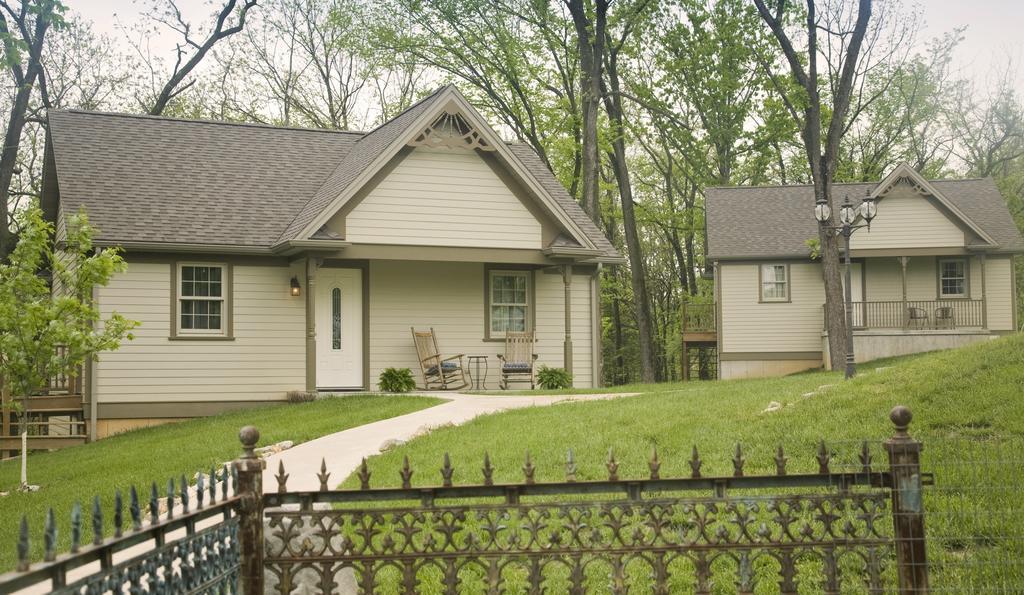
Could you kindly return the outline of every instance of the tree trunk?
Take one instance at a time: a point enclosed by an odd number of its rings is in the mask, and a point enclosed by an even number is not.
[[[605,107],[613,128],[612,151],[609,156],[619,192],[623,217],[623,228],[630,266],[631,284],[633,290],[635,315],[637,320],[641,378],[642,382],[656,382],[655,355],[650,300],[647,288],[643,256],[637,226],[624,137],[623,113],[615,57],[611,55],[607,70],[611,93],[604,96]]]
[[[8,125],[4,139],[4,146],[0,154],[0,262],[4,261],[14,248],[14,239],[11,230],[11,216],[9,209],[10,188],[16,167],[22,134],[26,123],[26,117],[34,86],[42,71],[41,57],[46,33],[50,26],[53,6],[45,4],[38,7],[31,39],[24,39],[27,33],[23,33],[21,41],[28,47],[28,59],[26,67],[23,73],[20,63],[14,59],[12,36],[5,18],[0,18],[0,32],[5,35],[4,48],[11,62],[10,69],[17,90],[8,121]],[[28,30],[27,23],[20,23],[18,28],[24,32]]]
[[[608,4],[607,0],[597,0],[594,4],[593,20],[587,10],[588,1],[582,0],[564,0],[572,17],[577,36],[580,66],[582,133],[581,151],[582,169],[582,206],[596,224],[600,219],[599,188],[599,169],[598,118],[601,96],[601,84],[607,9]]]

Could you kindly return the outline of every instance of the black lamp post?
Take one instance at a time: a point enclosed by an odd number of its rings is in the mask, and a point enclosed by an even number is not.
[[[845,263],[845,307],[847,334],[845,378],[850,380],[855,374],[853,324],[850,238],[854,231],[864,227],[870,228],[871,222],[877,213],[877,206],[869,191],[867,195],[858,207],[853,207],[847,194],[839,211],[840,226],[831,224],[832,210],[828,202],[823,198],[818,200],[815,207],[815,217],[826,232],[844,237]],[[864,220],[865,224],[855,224],[859,216]]]

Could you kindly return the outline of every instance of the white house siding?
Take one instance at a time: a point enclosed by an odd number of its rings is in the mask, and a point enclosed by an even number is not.
[[[1014,296],[1012,282],[1012,272],[1013,260],[1009,257],[991,257],[987,259],[986,274],[986,291],[988,304],[987,313],[989,329],[994,330],[1014,330],[1013,323]]]
[[[851,249],[886,249],[942,247],[962,247],[965,241],[963,231],[949,218],[926,198],[920,195],[906,183],[900,183],[878,201],[878,213],[872,224],[870,232],[864,229],[851,237]]]
[[[824,295],[820,264],[795,262],[790,265],[790,302],[759,303],[760,289],[758,285],[758,264],[744,263],[740,264],[722,263],[720,267],[722,353],[785,352],[794,353],[821,352],[820,340],[823,323],[822,307]]]
[[[420,148],[415,149],[348,214],[345,220],[345,239],[355,243],[534,249],[542,248],[542,225],[475,151]]]
[[[419,384],[422,380],[410,329],[434,328],[442,355],[486,355],[489,359],[488,388],[496,388],[499,376],[497,354],[504,349],[501,341],[484,341],[484,263],[376,261],[370,263],[369,275],[370,291],[370,379],[374,389],[381,370],[387,367],[407,367],[413,370]],[[546,274],[539,270],[534,273],[535,289],[536,351],[539,356],[538,363],[560,368],[563,364],[564,314],[564,287],[560,275]],[[592,386],[591,337],[589,275],[574,275],[573,286],[574,385],[578,387]]]
[[[116,351],[102,354],[96,366],[96,388],[99,404],[120,403],[259,401],[282,400],[288,390],[301,390],[304,386],[304,298],[289,296],[289,280],[296,271],[288,267],[234,265],[232,271],[233,341],[170,341],[170,263],[130,263],[127,272],[116,276],[108,286],[99,289],[99,306],[105,318],[115,311],[142,324],[134,331],[135,338]]]

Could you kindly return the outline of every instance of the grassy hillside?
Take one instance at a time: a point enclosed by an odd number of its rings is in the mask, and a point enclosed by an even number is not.
[[[815,372],[774,379],[625,387],[618,390],[639,390],[643,395],[611,401],[568,404],[513,411],[480,418],[463,426],[440,430],[370,461],[375,484],[398,484],[402,458],[408,456],[420,483],[440,484],[439,466],[444,452],[450,452],[457,482],[478,482],[485,450],[496,468],[495,481],[520,481],[524,451],[529,450],[540,481],[561,480],[567,449],[573,448],[581,480],[605,477],[604,461],[609,448],[614,448],[622,477],[646,475],[646,460],[656,445],[662,462],[662,475],[687,475],[691,446],[699,446],[707,474],[732,474],[730,459],[735,443],[743,443],[748,473],[773,473],[772,452],[780,444],[785,446],[792,470],[815,471],[814,446],[824,438],[838,459],[853,462],[861,440],[869,440],[879,464],[885,461],[879,442],[893,433],[887,412],[900,403],[914,412],[911,434],[926,444],[923,459],[926,470],[936,473],[936,487],[927,489],[928,524],[933,562],[947,584],[971,589],[980,585],[1024,588],[1024,577],[1009,574],[1024,553],[1024,499],[1020,491],[1024,466],[1024,336],[1016,335],[962,349],[865,364],[857,378],[845,383],[838,373]],[[784,405],[780,411],[764,412],[772,400]]]
[[[241,451],[237,430],[246,425],[256,425],[261,431],[260,446],[288,440],[298,443],[349,428],[400,415],[441,403],[442,399],[404,396],[352,395],[299,404],[275,405],[128,432],[94,443],[53,452],[32,453],[28,461],[29,483],[41,485],[40,492],[26,494],[15,491],[19,483],[20,458],[0,462],[0,492],[10,492],[0,499],[0,574],[14,568],[18,525],[22,514],[28,514],[32,535],[33,559],[41,559],[43,546],[41,537],[46,511],[52,506],[61,524],[59,552],[69,548],[68,515],[76,499],[87,510],[94,494],[103,497],[105,511],[111,510],[115,490],[120,489],[125,497],[130,486],[135,485],[142,494],[148,494],[151,482],[156,481],[163,495],[168,479],[183,476],[191,480],[195,473],[236,458]],[[91,532],[84,531],[86,541],[91,540]],[[108,519],[107,531],[112,532]]]

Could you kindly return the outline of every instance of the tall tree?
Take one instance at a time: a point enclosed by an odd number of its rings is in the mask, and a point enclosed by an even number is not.
[[[601,221],[599,195],[599,124],[598,117],[602,99],[603,68],[605,64],[605,48],[610,0],[562,0],[570,13],[575,28],[579,63],[581,119],[582,196],[581,201],[584,209],[596,223]]]
[[[217,43],[244,30],[248,11],[257,5],[257,0],[227,0],[215,14],[212,28],[208,31],[197,33],[193,24],[185,18],[177,4],[177,0],[154,0],[148,17],[157,23],[161,24],[180,37],[175,47],[174,63],[169,73],[160,73],[159,60],[155,60],[139,45],[135,46],[138,53],[148,67],[151,80],[156,81],[156,87],[137,97],[137,101],[149,115],[162,115],[172,101],[194,85],[197,79],[191,75]]]
[[[14,246],[11,229],[13,223],[9,207],[10,188],[18,161],[18,155],[33,93],[37,83],[45,89],[45,76],[42,58],[47,33],[50,29],[62,27],[65,8],[58,0],[24,0],[16,5],[6,1],[0,1],[0,40],[3,46],[3,57],[16,89],[14,100],[9,113],[3,148],[0,152],[0,261],[6,258]]]
[[[833,213],[838,213],[833,196],[833,184],[839,160],[840,143],[848,127],[847,116],[849,112],[858,68],[858,60],[872,12],[872,0],[857,0],[856,15],[845,19],[843,1],[826,7],[837,11],[819,20],[815,0],[807,0],[803,33],[806,37],[806,49],[801,54],[794,45],[786,26],[786,0],[774,0],[771,10],[763,0],[753,0],[760,14],[779,44],[794,80],[799,86],[799,94],[790,92],[791,87],[780,84],[778,88],[793,119],[798,123],[813,183],[815,200],[824,201],[833,206]],[[845,359],[847,333],[853,331],[846,326],[838,238],[828,228],[834,223],[831,217],[827,223],[818,226],[826,303],[826,324],[832,369],[841,369]],[[830,93],[831,105],[826,104],[821,92],[823,83],[819,75],[819,59],[824,54],[837,55],[838,59],[825,61],[826,81]],[[825,44],[819,45],[819,32],[826,34]],[[808,205],[807,215],[812,216],[814,205]],[[836,54],[829,53],[837,46]]]

